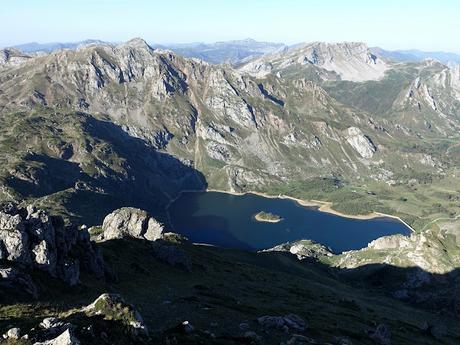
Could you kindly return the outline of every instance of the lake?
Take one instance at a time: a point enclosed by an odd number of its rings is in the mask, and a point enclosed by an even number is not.
[[[348,218],[320,211],[315,207],[302,206],[294,200],[278,198],[269,198],[253,194],[236,195],[220,192],[185,192],[168,207],[170,218],[174,231],[184,235],[194,242],[205,243],[228,248],[255,250],[267,249],[282,243],[303,239],[309,239],[322,244],[332,249],[336,253],[366,247],[370,241],[383,236],[395,234],[410,234],[411,230],[406,225],[394,218],[385,217],[363,220]],[[269,212],[282,217],[282,221],[275,223],[259,222],[254,219],[254,215],[261,211]]]

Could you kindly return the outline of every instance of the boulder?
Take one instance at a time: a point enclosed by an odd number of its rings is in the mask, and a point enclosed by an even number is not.
[[[184,331],[184,333],[189,334],[194,332],[195,328],[189,321],[185,321],[183,322],[182,323],[182,327]]]
[[[10,328],[3,336],[4,339],[12,339],[16,340],[20,338],[20,334],[21,332],[20,328],[14,327],[16,328]]]
[[[186,252],[175,245],[166,243],[166,242],[160,240],[152,243],[152,248],[153,256],[159,260],[171,266],[180,268],[186,271],[190,272],[192,269],[192,263],[190,255]]]
[[[102,228],[103,232],[102,236],[104,240],[120,239],[127,237],[149,240],[150,241],[154,241],[162,237],[163,229],[163,225],[150,216],[146,211],[140,209],[129,207],[124,207],[114,211],[105,217]]]
[[[69,329],[72,333],[74,327],[72,324],[65,322],[55,317],[49,317],[44,319],[43,319],[39,326],[42,336],[43,337],[39,339],[50,339],[54,338]]]
[[[66,323],[55,317],[49,317],[42,320],[42,321],[39,325],[39,327],[46,330],[49,329],[57,328],[62,327],[66,325]]]
[[[118,294],[112,294],[106,293],[99,296],[93,303],[82,309],[85,314],[89,316],[97,315],[101,315],[108,319],[122,322],[132,331],[134,335],[143,335],[148,336],[148,329],[138,311],[134,307],[133,305],[126,303],[122,297]]]
[[[373,332],[371,332],[370,337],[372,339],[378,344],[381,345],[391,345],[391,333],[387,326],[384,324],[379,324]]]
[[[33,344],[36,345],[80,345],[80,342],[73,333],[71,329],[67,329],[63,332],[57,337],[53,339],[44,341],[45,342],[37,342]]]

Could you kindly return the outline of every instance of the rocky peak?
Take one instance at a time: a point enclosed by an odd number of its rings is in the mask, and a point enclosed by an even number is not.
[[[273,70],[296,66],[315,66],[331,72],[335,72],[342,80],[360,81],[371,80],[376,80],[382,78],[388,66],[383,60],[379,59],[377,55],[373,54],[365,43],[355,42],[332,43],[318,42],[297,45],[289,49],[259,58],[242,67],[242,70],[252,73],[252,66],[258,66],[258,76],[260,76],[260,66],[274,66]],[[271,70],[266,72],[267,75]]]
[[[123,47],[128,47],[136,49],[143,49],[152,50],[152,49],[145,40],[139,37],[137,37],[132,39],[118,46]]]
[[[450,75],[451,76],[450,83],[452,88],[455,92],[458,100],[459,99],[460,101],[460,64],[454,63],[450,63],[448,64]]]
[[[13,48],[8,48],[0,50],[0,68],[4,66],[16,66],[21,64],[22,62],[26,61],[32,57],[30,55],[24,54],[18,50]]]
[[[360,42],[342,42],[338,43],[316,42],[311,43],[306,43],[298,45],[292,48],[293,51],[304,52],[311,52],[312,55],[317,55],[318,58],[322,59],[317,61],[324,61],[331,60],[340,55],[345,56],[353,57],[362,54],[370,54],[370,51],[366,43]]]

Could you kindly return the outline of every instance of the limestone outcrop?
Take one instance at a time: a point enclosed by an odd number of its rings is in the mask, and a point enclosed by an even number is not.
[[[370,138],[363,134],[359,128],[355,127],[350,127],[347,131],[346,138],[347,142],[364,158],[368,159],[373,157],[374,154],[377,150],[377,148]]]
[[[85,314],[89,316],[97,315],[101,315],[109,320],[120,321],[122,322],[131,329],[134,335],[148,335],[148,330],[139,312],[135,309],[133,305],[126,303],[124,299],[118,294],[110,294],[106,293],[99,296],[93,303],[82,309]]]
[[[103,233],[101,237],[105,240],[119,239],[127,237],[152,241],[154,241],[161,238],[164,230],[163,225],[157,221],[145,211],[140,209],[129,207],[124,207],[114,211],[105,217],[102,227]]]
[[[61,217],[53,216],[44,211],[31,206],[20,208],[10,202],[0,207],[0,258],[8,264],[18,264],[30,268],[35,268],[47,272],[54,277],[58,277],[70,285],[76,285],[79,281],[80,269],[85,269],[99,277],[104,277],[104,266],[102,258],[95,244],[90,241],[90,236],[86,229],[79,229],[73,225],[66,225]],[[35,292],[29,281],[14,270],[5,269],[2,278],[8,281],[22,281],[21,285],[26,285],[34,296]]]

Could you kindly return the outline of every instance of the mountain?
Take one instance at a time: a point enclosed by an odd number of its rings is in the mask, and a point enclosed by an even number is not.
[[[198,58],[205,61],[215,64],[225,63],[238,64],[249,59],[279,50],[285,46],[281,43],[261,42],[250,39],[241,40],[226,41],[207,44],[205,43],[165,44],[167,45],[152,44],[153,48],[167,49],[171,50],[184,57]],[[68,49],[76,49],[79,47],[92,44],[104,44],[109,43],[99,40],[89,39],[85,41],[61,43],[57,42],[49,43],[41,43],[33,42],[13,46],[12,48],[27,54],[44,52],[49,53],[57,50]]]
[[[151,44],[153,48],[167,49],[171,50],[184,57],[197,58],[214,64],[227,63],[238,65],[246,62],[260,56],[273,53],[288,48],[284,43],[260,42],[249,38],[242,40],[224,41],[212,43],[205,43],[199,42],[195,43],[171,44]],[[413,49],[411,50],[387,50],[377,47],[370,47],[369,52],[379,57],[401,62],[419,62],[425,59],[435,59],[445,64],[451,62],[460,63],[460,55],[448,52],[430,52]],[[81,46],[93,44],[100,44],[109,43],[104,41],[95,39],[88,39],[83,41],[71,42],[58,42],[42,43],[32,42],[12,46],[11,48],[26,54],[43,53],[49,53],[57,50],[66,49],[75,49]]]
[[[419,62],[425,59],[435,59],[441,62],[441,63],[448,64],[449,62],[460,63],[460,56],[459,54],[437,51],[439,52],[429,52],[418,50],[393,50],[395,51],[386,50],[376,47],[371,48],[372,52],[385,58],[391,59],[395,61],[408,62]]]
[[[61,334],[69,344],[73,338],[110,343],[287,343],[387,344],[440,343],[458,343],[458,260],[460,136],[460,66],[432,60],[405,63],[390,61],[361,43],[307,43],[252,58],[240,65],[213,64],[150,45],[140,38],[119,44],[99,43],[34,55],[5,49],[0,70],[0,297],[6,306],[0,306],[0,326],[17,324],[30,332],[30,343],[42,343]],[[260,254],[195,245],[172,233],[166,208],[182,191],[208,189],[242,192],[251,191],[327,202],[333,210],[349,215],[366,215],[373,211],[400,217],[415,230],[411,237],[395,236],[378,239],[362,249],[335,255],[326,248],[309,240],[282,244]],[[146,328],[140,312],[153,333],[153,338],[142,338]],[[112,294],[96,297],[106,291],[120,293],[130,302]],[[49,315],[63,320],[42,320]]]
[[[175,196],[186,185],[235,191],[254,190],[279,193],[279,188],[295,187],[291,193],[334,198],[333,194],[311,189],[316,179],[326,179],[324,183],[350,185],[372,184],[383,193],[391,186],[391,193],[405,193],[408,180],[423,183],[427,178],[442,182],[455,176],[457,134],[459,127],[458,70],[435,62],[423,62],[417,65],[392,65],[371,54],[365,45],[356,43],[303,45],[259,58],[237,69],[181,57],[169,51],[154,49],[140,38],[118,45],[103,44],[84,46],[76,50],[66,50],[32,58],[15,67],[4,67],[0,72],[0,107],[5,125],[2,136],[6,162],[0,175],[4,183],[3,196],[20,200],[25,197],[38,197],[50,204],[53,194],[59,204],[82,193],[78,181],[85,181],[91,194],[115,197],[120,205],[131,194],[136,206],[143,206],[148,198],[137,192],[146,183],[163,194],[162,201]],[[177,167],[178,186],[169,186],[160,177],[150,178],[149,173],[159,165],[119,151],[130,147],[119,143],[125,132],[127,141],[145,143],[154,155],[168,155],[184,168]],[[421,219],[408,207],[402,208],[369,196],[364,188],[349,208],[364,212],[372,208],[386,211],[400,209],[411,222],[430,222],[431,216]],[[53,170],[70,162],[81,169],[80,175],[64,175],[65,182],[53,181]],[[125,193],[117,184],[127,182],[137,184],[132,193]],[[203,174],[206,184],[199,178],[190,183],[187,172]],[[352,192],[347,187],[337,191],[337,199]],[[255,66],[270,66],[262,74]],[[455,207],[447,206],[445,212],[454,212]],[[55,164],[43,160],[49,156]],[[52,123],[58,131],[49,130]]]
[[[13,66],[18,65],[30,58],[31,58],[31,56],[27,54],[25,54],[18,50],[14,49],[3,49],[1,50],[0,51],[0,67],[7,66]]]
[[[63,43],[59,42],[41,43],[33,42],[16,45],[11,47],[25,53],[32,53],[45,52],[47,53],[62,49],[76,49],[77,47],[92,44],[101,44],[105,43],[104,41],[92,39],[82,40],[84,41],[72,42],[67,42]]]
[[[202,43],[182,44],[174,44],[163,46],[164,48],[169,49],[184,57],[189,57],[198,58],[205,61],[216,64],[222,63],[239,64],[252,58],[276,51],[281,49],[286,46],[281,43],[261,42],[250,39],[243,40],[241,40],[218,42],[209,44]]]
[[[368,47],[362,43],[340,43],[332,44],[317,42],[312,43],[301,44],[277,53],[267,55],[253,61],[244,66],[242,70],[252,74],[262,76],[273,71],[280,71],[292,69],[298,66],[314,67],[318,67],[324,70],[332,72],[342,80],[361,81],[377,79],[383,77],[384,73],[388,68],[385,62],[372,53]],[[334,76],[329,76],[326,78],[334,78]]]

